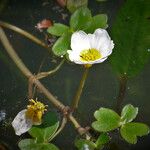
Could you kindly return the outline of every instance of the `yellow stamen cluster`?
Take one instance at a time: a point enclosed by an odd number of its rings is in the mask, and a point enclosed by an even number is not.
[[[85,50],[81,51],[80,56],[80,60],[84,62],[94,61],[101,58],[102,57],[99,51],[95,49],[87,49],[89,50]]]
[[[28,100],[30,101],[30,105],[27,106],[26,116],[27,118],[32,120],[33,122],[33,124],[38,125],[36,124],[41,124],[41,122],[42,116],[47,109],[46,110],[47,105],[45,105],[42,103],[36,100],[30,99],[32,100]]]

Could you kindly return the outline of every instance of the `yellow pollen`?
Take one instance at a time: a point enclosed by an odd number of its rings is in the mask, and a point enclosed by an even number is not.
[[[94,61],[101,58],[102,56],[100,52],[98,50],[94,49],[87,49],[89,50],[85,50],[81,51],[80,56],[80,60],[84,62]]]
[[[35,125],[38,124],[42,123],[41,122],[42,116],[47,109],[46,110],[47,105],[45,105],[42,103],[36,100],[31,99],[30,101],[30,105],[27,105],[26,117],[32,120]]]

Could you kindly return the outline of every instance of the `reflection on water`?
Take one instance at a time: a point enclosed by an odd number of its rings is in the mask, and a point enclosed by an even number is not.
[[[27,81],[24,77],[12,62],[5,52],[3,47],[0,46],[0,122],[0,150],[3,144],[8,143],[11,149],[17,150],[17,143],[23,137],[17,137],[10,125],[12,118],[21,110],[22,110],[27,103]],[[83,94],[81,98],[80,106],[76,116],[83,126],[89,125],[93,118],[92,116],[87,115],[94,113],[92,112],[102,106],[113,108],[115,103],[118,91],[118,82],[115,74],[113,74],[108,62],[106,61],[105,63],[93,66],[90,71]],[[33,0],[29,2],[16,0],[10,0],[0,13],[1,20],[11,23],[34,34],[40,38],[44,38],[44,35],[39,33],[34,26],[40,21],[46,18],[59,22],[67,23],[68,19],[67,11],[60,8],[54,0]],[[52,93],[65,103],[63,104],[69,105],[71,100],[72,99],[81,77],[82,72],[82,68],[76,65],[68,65],[67,62],[56,75],[42,80],[43,84],[50,89]],[[149,109],[150,101],[150,94],[149,96],[150,87],[149,80],[150,72],[149,68],[150,64],[148,64],[141,73],[135,78],[128,81],[128,86],[124,104],[131,103],[135,106],[139,107],[140,112],[137,120],[142,121],[150,125],[150,118],[149,120],[150,113]],[[49,57],[50,53],[19,35],[9,30],[5,30],[11,42],[19,55],[30,69],[31,70],[36,73],[44,57],[46,57],[42,70],[44,71],[48,70],[56,65],[56,62],[52,60],[55,59]],[[109,14],[109,24],[111,24],[115,15],[123,0],[113,0],[115,1],[108,0],[107,2],[100,4],[93,0],[89,5],[93,13],[103,12]],[[76,136],[76,131],[74,131],[72,125],[68,124],[62,133],[58,136],[54,142],[63,150],[73,150],[73,141]],[[114,140],[110,149],[132,150],[149,146],[150,135],[141,139],[140,139],[137,145],[133,146],[128,145],[118,137],[114,137]],[[51,106],[40,93],[38,95],[39,99],[43,99]]]

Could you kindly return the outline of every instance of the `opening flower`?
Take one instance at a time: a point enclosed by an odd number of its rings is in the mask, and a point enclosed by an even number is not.
[[[27,107],[27,109],[25,109],[19,112],[15,118],[14,119],[12,123],[13,128],[15,129],[16,135],[21,135],[23,133],[27,132],[32,126],[33,125],[40,125],[42,121],[42,117],[44,113],[46,110],[47,105],[45,105],[42,103],[36,100],[31,99],[30,101],[29,99],[30,103]]]
[[[98,28],[100,29],[94,30],[96,31],[92,34],[87,34],[83,31],[78,31],[74,33],[73,34],[71,38],[71,49],[73,50],[69,50],[67,51],[69,55],[69,59],[73,62],[77,64],[91,65],[96,63],[100,63],[106,60],[108,56],[112,53],[112,49],[114,48],[114,44],[112,40],[110,38],[106,30],[102,29]]]

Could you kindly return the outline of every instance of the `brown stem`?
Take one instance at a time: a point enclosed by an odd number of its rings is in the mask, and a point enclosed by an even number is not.
[[[1,21],[0,22],[0,26],[10,29],[22,35],[31,40],[37,44],[45,48],[48,48],[48,46],[42,41],[36,37],[29,33],[25,31],[24,30],[17,27],[8,23]]]
[[[28,80],[28,99],[33,99],[33,80],[34,79],[30,78]]]
[[[119,79],[120,86],[119,84],[120,88],[119,86],[119,93],[117,98],[116,109],[117,112],[120,112],[120,108],[123,102],[125,95],[126,90],[127,78],[126,76],[121,76]]]
[[[63,110],[64,110],[66,106],[64,105],[51,94],[43,85],[40,81],[36,79],[32,73],[30,71],[24,64],[17,54],[8,40],[6,36],[6,35],[1,27],[0,28],[0,39],[7,52],[13,61],[14,61],[17,66],[21,71],[28,79],[31,78],[32,78],[34,83],[38,88],[50,101],[55,107],[62,111]],[[75,128],[77,129],[81,127],[80,125],[75,118],[71,115],[68,116],[68,117],[70,121],[74,124]]]
[[[53,74],[59,70],[63,64],[65,60],[64,58],[57,67],[56,65],[56,69],[55,67],[54,69],[47,72],[42,72],[38,73],[35,77],[38,79],[41,79],[48,76]]]

